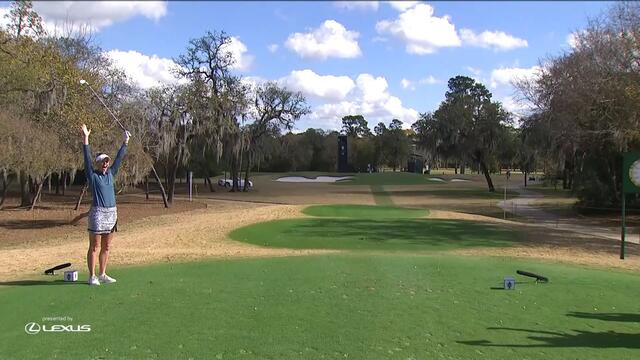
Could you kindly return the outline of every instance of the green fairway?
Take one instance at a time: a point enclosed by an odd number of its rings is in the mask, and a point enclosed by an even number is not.
[[[425,217],[430,213],[425,209],[410,209],[386,206],[354,205],[318,205],[308,207],[303,211],[305,214],[318,217],[360,218],[367,219],[401,219]]]
[[[303,212],[318,218],[278,220],[250,225],[230,232],[230,237],[235,240],[266,247],[309,249],[378,250],[416,251],[427,250],[447,250],[464,247],[500,247],[509,246],[520,240],[520,232],[503,227],[468,221],[454,220],[419,219],[427,215],[429,210],[401,208],[386,206],[349,205],[319,205],[306,208]]]
[[[638,275],[500,258],[459,258],[447,256],[333,255],[325,256],[201,262],[114,269],[118,284],[96,287],[45,280],[0,287],[0,345],[4,359],[394,359],[632,359],[640,357],[639,305],[640,279]],[[519,276],[515,291],[499,290],[503,276],[514,275],[517,268],[543,273],[552,280],[547,284],[536,284]],[[26,333],[24,327],[30,321],[46,325],[91,325],[91,333]],[[73,320],[48,321],[42,317],[65,317]]]
[[[520,234],[513,230],[467,221],[420,219],[359,219],[337,218],[317,218],[315,219],[296,219],[272,221],[248,226],[233,231],[230,235],[232,239],[265,247],[310,249],[387,250],[409,251],[434,250],[447,250],[464,247],[501,247],[510,246],[519,239]]]

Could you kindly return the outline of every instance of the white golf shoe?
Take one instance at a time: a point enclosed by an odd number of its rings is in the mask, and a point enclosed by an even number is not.
[[[99,276],[99,279],[100,283],[104,284],[115,283],[116,281],[116,279],[112,278],[105,274],[103,274]]]
[[[93,275],[95,276],[91,276],[88,280],[87,283],[92,286],[95,285],[100,285],[100,282],[97,276]]]

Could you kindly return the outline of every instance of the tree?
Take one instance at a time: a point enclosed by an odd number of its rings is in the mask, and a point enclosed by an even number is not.
[[[179,66],[176,72],[190,82],[187,111],[190,115],[191,123],[190,127],[197,136],[208,140],[204,145],[220,150],[224,147],[224,151],[215,151],[216,156],[221,156],[225,153],[229,156],[234,184],[232,191],[238,191],[238,177],[241,152],[244,147],[244,136],[241,130],[242,115],[246,108],[246,87],[235,77],[230,74],[230,70],[235,61],[229,47],[231,39],[225,32],[208,32],[201,37],[190,40],[185,53],[179,56],[175,61]],[[185,137],[189,142],[189,135]]]
[[[21,35],[25,35],[39,37],[45,34],[45,33],[40,16],[34,11],[32,1],[19,0],[12,2],[10,12],[4,16],[10,21],[7,27],[9,31],[14,33],[16,37],[20,37]]]
[[[295,122],[302,116],[310,112],[303,95],[299,92],[293,92],[282,87],[273,82],[269,82],[255,86],[251,95],[251,102],[252,106],[249,117],[254,121],[247,128],[248,134],[246,167],[245,176],[244,191],[248,190],[249,173],[253,162],[259,153],[261,142],[265,135],[272,134],[279,134],[281,130],[291,130]]]
[[[405,161],[409,153],[410,142],[406,133],[402,128],[402,122],[397,119],[393,119],[389,125],[388,130],[383,136],[385,140],[383,142],[387,150],[387,159],[394,172]]]
[[[495,190],[489,171],[488,163],[496,157],[499,135],[503,130],[504,125],[511,122],[509,113],[505,111],[500,103],[491,101],[492,96],[485,86],[468,77],[462,76],[457,76],[450,79],[448,83],[449,90],[445,93],[445,99],[433,115],[437,122],[436,126],[439,139],[444,144],[452,147],[461,156],[470,158],[479,165],[480,170],[485,176],[489,191],[494,192]]]
[[[533,104],[535,112],[527,120],[527,126],[541,133],[549,140],[536,146],[536,151],[547,166],[548,177],[556,178],[559,174],[563,181],[563,187],[571,189],[576,193],[583,204],[598,206],[611,206],[619,204],[621,197],[621,153],[640,146],[639,116],[640,104],[640,4],[633,2],[621,2],[614,4],[598,17],[590,19],[587,27],[575,35],[576,43],[571,51],[545,60],[545,64],[536,78],[516,82],[521,97]]]
[[[362,115],[349,115],[342,118],[342,130],[344,134],[352,138],[362,137],[371,135],[371,131],[368,127],[368,123],[367,122]]]

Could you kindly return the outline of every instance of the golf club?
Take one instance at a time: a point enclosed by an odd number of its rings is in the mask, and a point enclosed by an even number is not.
[[[541,282],[546,283],[549,281],[547,277],[533,273],[521,270],[517,270],[517,274],[524,276],[531,277],[536,279],[536,282]]]
[[[71,263],[64,263],[45,270],[44,274],[47,275],[54,275],[56,270],[64,269],[65,268],[71,266]]]
[[[88,83],[86,80],[82,79],[78,82],[82,85],[87,85],[96,98],[97,98],[106,109],[113,118],[121,128],[123,131],[127,131],[120,121],[117,118],[101,98],[93,89]]]

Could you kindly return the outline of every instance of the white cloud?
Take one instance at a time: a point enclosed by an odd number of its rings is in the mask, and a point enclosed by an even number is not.
[[[396,118],[402,121],[405,128],[409,128],[411,124],[417,120],[418,116],[418,112],[414,109],[403,106],[402,102],[398,97],[394,96],[389,93],[387,80],[382,76],[376,77],[372,75],[364,73],[357,76],[355,80],[356,87],[348,93],[343,100],[325,103],[315,107],[310,117],[313,124],[324,128],[339,129],[341,125],[341,118],[347,115],[360,114],[364,116],[371,125],[381,121],[387,123]]]
[[[356,79],[357,88],[361,93],[361,97],[364,102],[371,103],[379,102],[384,100],[390,96],[387,91],[388,87],[388,84],[385,78],[381,76],[379,77],[374,77],[369,74],[360,74]]]
[[[492,88],[496,88],[499,85],[510,85],[514,81],[522,79],[530,79],[534,77],[538,74],[541,69],[540,66],[533,66],[529,68],[500,68],[492,70],[490,80]]]
[[[236,62],[230,68],[234,70],[245,71],[249,70],[254,60],[254,56],[247,54],[247,48],[245,44],[241,42],[239,38],[231,36],[229,43],[224,46],[224,51],[231,53]]]
[[[361,52],[357,40],[359,36],[358,32],[348,30],[341,24],[334,20],[327,20],[322,23],[320,27],[308,33],[295,33],[290,35],[285,43],[286,46],[303,58],[326,59],[330,57],[345,58],[354,58],[360,56]]]
[[[334,1],[333,4],[336,7],[348,10],[371,10],[376,11],[379,7],[379,1],[346,1]]]
[[[571,49],[577,49],[575,48],[579,46],[579,37],[582,35],[586,34],[586,30],[580,30],[571,33],[567,35],[566,40],[567,44],[569,45]]]
[[[420,3],[419,1],[387,1],[388,4],[395,9],[401,12],[403,12],[411,8]]]
[[[278,80],[292,90],[301,92],[306,96],[318,98],[327,101],[339,101],[345,99],[347,95],[355,88],[356,84],[349,76],[319,75],[308,69],[303,70],[294,70],[287,76]]]
[[[259,76],[244,76],[239,80],[243,83],[251,87],[255,87],[268,81],[268,80]]]
[[[434,16],[434,9],[431,5],[421,3],[401,13],[398,18],[392,21],[386,20],[381,21],[376,24],[376,29],[379,34],[389,34],[403,41],[406,45],[406,52],[413,54],[428,54],[436,52],[438,48],[447,47],[456,47],[461,46],[461,41],[455,29],[455,27],[448,16],[438,17]]]
[[[432,85],[444,83],[445,82],[441,80],[436,78],[432,75],[430,75],[426,77],[418,80],[411,80],[404,78],[401,81],[401,86],[405,89],[414,90],[416,89],[416,85]]]
[[[383,37],[379,36],[376,36],[372,38],[371,41],[375,43],[376,42],[388,42],[388,38]]]
[[[133,50],[129,51],[111,50],[104,54],[113,62],[115,66],[123,70],[128,77],[136,84],[144,89],[163,84],[179,83],[178,78],[171,72],[179,66],[171,59],[161,58],[155,55],[149,56],[145,55]]]
[[[504,50],[502,51],[510,50],[521,47],[527,47],[528,43],[526,40],[518,38],[501,31],[484,31],[477,35],[473,30],[467,29],[460,29],[460,37],[465,45],[474,46],[484,48],[490,48],[496,50]]]
[[[433,75],[429,75],[429,76],[419,80],[419,83],[422,84],[426,84],[431,85],[443,83],[443,81],[436,78]]]
[[[403,89],[406,89],[415,90],[415,87],[411,81],[405,78],[402,78],[401,81],[401,85]]]
[[[33,3],[34,9],[43,19],[45,25],[45,29],[49,32],[59,32],[64,31],[64,27],[72,24],[76,27],[85,27],[94,31],[98,31],[115,23],[125,21],[133,17],[140,16],[156,21],[166,15],[167,11],[167,2],[163,1],[36,1]]]
[[[278,44],[269,44],[268,47],[269,52],[274,53],[278,50],[279,46]]]
[[[575,33],[569,33],[571,34],[567,35],[566,41],[568,45],[572,48],[575,48],[577,44],[577,34]]]
[[[520,118],[524,116],[529,113],[532,108],[531,104],[517,99],[512,96],[506,96],[501,99],[501,102],[504,108],[505,109],[513,114],[516,118]]]
[[[9,20],[4,16],[7,16],[9,14],[10,10],[10,8],[0,8],[0,28],[3,28],[9,24]]]

